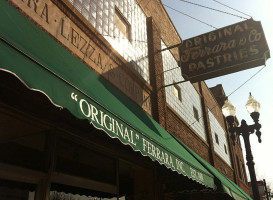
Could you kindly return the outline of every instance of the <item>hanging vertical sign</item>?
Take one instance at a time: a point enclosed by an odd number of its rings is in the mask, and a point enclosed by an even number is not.
[[[183,42],[179,49],[182,74],[185,79],[194,82],[200,81],[240,71],[263,65],[270,56],[269,50],[261,23],[252,19],[249,19],[244,21],[210,32],[185,40]]]

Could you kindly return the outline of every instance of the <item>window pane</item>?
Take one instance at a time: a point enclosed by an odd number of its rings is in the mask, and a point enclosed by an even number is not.
[[[115,162],[114,159],[110,158],[81,146],[71,141],[66,140],[62,140],[57,148],[57,159],[56,170],[63,173],[98,181],[111,184],[115,184],[116,182]]]
[[[242,177],[240,165],[239,159],[237,155],[236,154],[236,159],[238,168],[239,174],[240,179],[242,179]]]
[[[34,200],[35,194],[36,185],[32,184],[17,182],[5,180],[0,179],[0,199],[3,200]]]
[[[114,25],[119,29],[122,34],[130,40],[130,26],[128,22],[126,20],[122,15],[118,9],[116,7],[114,18]]]
[[[174,93],[175,97],[179,99],[181,101],[182,101],[181,90],[181,89],[178,85],[174,85]]]
[[[16,138],[0,145],[0,162],[6,163],[19,166],[36,170],[43,170],[45,161],[44,162],[45,157],[44,146],[45,139],[45,135],[43,134],[32,134],[30,135],[25,136],[17,138]]]
[[[197,109],[193,106],[193,110],[195,119],[198,121],[199,121],[199,114]]]
[[[119,193],[121,197],[126,200],[147,199],[154,199],[154,178],[153,171],[134,164],[126,161],[120,160],[119,165]]]
[[[215,139],[217,144],[219,145],[219,139],[217,134],[215,132]]]
[[[174,92],[175,98],[176,96],[179,100],[179,94],[177,93],[179,93],[176,87],[174,87]]]

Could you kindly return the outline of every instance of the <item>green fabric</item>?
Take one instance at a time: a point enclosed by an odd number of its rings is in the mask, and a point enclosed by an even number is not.
[[[75,57],[53,39],[20,13],[12,6],[4,0],[0,0],[0,69],[14,74],[26,84],[30,88],[43,92],[56,105],[67,109],[75,116],[80,119],[88,119],[95,127],[104,131],[111,137],[117,138],[123,143],[129,145],[136,151],[140,151],[144,156],[148,156],[169,168],[194,180],[208,187],[215,188],[213,175],[206,169],[180,144],[165,130],[138,106],[100,76]]]
[[[197,154],[192,150],[184,144],[182,143],[177,139],[177,141],[195,157],[199,162],[203,164],[203,165],[208,171],[214,175],[216,180],[215,181],[216,185],[218,188],[216,189],[226,193],[232,197],[237,200],[244,200],[248,199],[251,200],[252,198],[247,195],[241,188],[228,178],[203,159]],[[221,183],[219,184],[216,183]]]

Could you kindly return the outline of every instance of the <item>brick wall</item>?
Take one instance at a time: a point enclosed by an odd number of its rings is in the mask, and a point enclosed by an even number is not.
[[[202,83],[202,87],[204,98],[208,107],[218,121],[218,123],[223,127],[221,128],[225,129],[225,124],[222,112],[221,107],[218,103],[216,99],[209,88],[207,86],[203,81]]]
[[[166,94],[166,100],[167,102],[185,122],[194,129],[195,133],[202,137],[207,142],[207,137],[205,128],[204,123],[203,112],[202,107],[201,96],[194,86],[189,82],[184,82],[174,85],[176,86],[169,86],[165,88]],[[181,74],[181,70],[178,66],[177,62],[170,51],[166,50],[161,52],[163,61],[163,67],[165,72],[164,75],[165,85],[173,84],[175,82],[179,82],[184,80]],[[181,95],[180,99],[175,96],[174,91],[175,88],[180,90]],[[198,117],[196,117],[194,113],[194,109],[196,109]],[[162,40],[162,46],[166,45]]]
[[[173,97],[173,87],[161,88],[164,85],[183,80],[180,69],[172,70],[168,75],[161,76],[164,71],[178,66],[176,62],[178,59],[176,49],[161,52],[157,53],[160,49],[179,43],[181,40],[167,15],[163,7],[158,4],[158,0],[144,1],[137,0],[147,17],[152,17],[147,20],[149,64],[150,71],[151,85],[153,89],[152,100],[153,117],[169,132],[182,141],[193,150],[222,173],[235,182],[240,186],[248,193],[248,190],[242,179],[238,178],[238,170],[241,170],[234,162],[234,155],[238,155],[240,161],[244,161],[240,146],[233,147],[230,138],[227,134],[225,120],[222,114],[221,108],[223,104],[225,95],[222,88],[216,87],[216,90],[211,91],[204,82],[191,84],[190,82],[178,84],[182,92],[182,101]],[[213,143],[212,131],[211,122],[209,116],[210,111],[216,121],[218,127],[224,134],[227,141],[227,146],[230,156],[230,164],[220,155],[215,150]],[[193,117],[192,108],[193,104],[197,107],[201,121],[194,123],[195,119]]]
[[[152,115],[155,120],[158,121],[159,124],[164,127],[166,126],[166,100],[165,89],[161,87],[164,85],[163,66],[162,57],[160,53],[155,53],[161,50],[161,40],[160,33],[157,28],[152,17],[148,17],[147,20],[147,24],[148,46],[148,52],[150,79],[150,83],[152,87],[153,90],[151,95],[151,99]]]
[[[230,146],[229,145],[229,149],[231,152],[231,159],[233,171],[233,179],[231,179],[228,175],[228,177],[236,183],[248,194],[249,194],[249,190],[246,183],[247,183],[247,179],[245,165],[241,144],[237,144],[234,146],[230,136],[229,133],[227,138]],[[224,117],[221,117],[220,109],[223,105],[226,98],[225,92],[224,91],[221,84],[218,85],[212,88],[210,88],[211,93],[213,93],[213,95],[219,106],[219,108],[218,108],[213,111],[212,111],[217,117],[222,127],[223,127],[227,126],[225,124]],[[219,168],[220,172],[224,165],[219,162],[216,164]],[[238,122],[237,118],[235,122],[238,126]],[[236,156],[237,158],[238,156],[239,166],[238,164]],[[227,128],[224,129],[227,130]]]
[[[239,166],[236,160],[234,163],[234,166],[236,170],[237,174],[237,183],[246,193],[250,194],[249,191],[247,184],[248,180],[247,179],[246,170],[249,170],[246,167],[244,158],[242,150],[241,143],[240,143],[233,146],[233,150],[235,155],[238,156],[239,162]],[[241,171],[241,176],[240,178],[239,171]]]
[[[221,173],[225,175],[231,180],[235,182],[234,172],[233,168],[230,167],[218,154],[216,154],[215,165],[216,169],[221,172]]]
[[[194,130],[188,126],[186,122],[175,112],[176,111],[169,106],[168,105],[167,116],[167,128],[166,126],[167,131],[175,136],[193,150],[205,160],[208,162],[210,162],[209,150],[209,146],[207,142],[201,138],[198,134],[196,134]]]

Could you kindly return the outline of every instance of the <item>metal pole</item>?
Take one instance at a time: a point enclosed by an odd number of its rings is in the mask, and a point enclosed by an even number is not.
[[[244,139],[245,146],[246,152],[246,157],[247,163],[249,170],[250,177],[251,179],[252,191],[254,199],[255,200],[260,200],[260,198],[257,183],[256,177],[255,170],[254,166],[255,164],[253,160],[253,156],[252,154],[251,147],[250,143],[249,136],[250,135],[248,131],[247,130],[243,132],[242,135]]]

